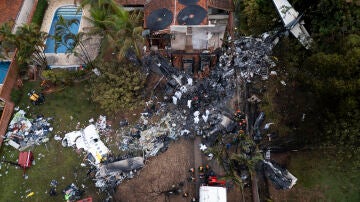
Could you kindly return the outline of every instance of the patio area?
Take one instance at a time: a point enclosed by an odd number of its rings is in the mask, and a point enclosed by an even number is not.
[[[80,4],[73,4],[77,2],[73,0],[49,0],[49,4],[44,16],[44,19],[40,30],[49,33],[54,16],[57,9],[63,6],[68,6],[73,5],[77,6]],[[57,53],[46,53],[47,61],[50,66],[79,66],[85,63],[78,58],[71,55],[68,58],[68,54],[61,53],[55,54]],[[98,53],[100,44],[101,38],[96,36],[88,36],[83,42],[86,49],[91,59],[95,59]],[[89,8],[88,6],[83,9],[82,13],[82,17],[80,22],[79,31],[80,32],[88,33],[91,26],[91,22],[86,18],[90,17]]]

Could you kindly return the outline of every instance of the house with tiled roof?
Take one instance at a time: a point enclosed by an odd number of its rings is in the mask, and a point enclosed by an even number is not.
[[[232,13],[234,6],[232,0],[117,0],[118,3],[125,7],[142,7],[144,14],[144,36],[147,42],[147,50],[155,51],[164,53],[172,59],[174,67],[184,68],[186,62],[193,63],[190,67],[193,72],[202,71],[205,66],[210,66],[214,56],[213,52],[222,46],[226,31],[232,30]]]

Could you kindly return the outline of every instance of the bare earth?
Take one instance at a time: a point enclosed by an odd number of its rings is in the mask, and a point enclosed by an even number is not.
[[[195,184],[187,181],[190,176],[189,170],[194,164],[194,160],[193,140],[188,140],[182,139],[170,144],[169,149],[164,153],[150,159],[146,164],[137,177],[121,184],[118,188],[114,198],[115,201],[124,202],[133,202],[137,201],[141,202],[154,201],[152,202],[173,201],[190,201],[191,197],[195,195]],[[171,195],[168,197],[163,193],[170,189],[173,184],[177,185],[179,182],[184,182],[183,190],[189,193],[189,198],[182,197],[182,194],[178,195]]]
[[[121,202],[164,202],[168,201],[175,202],[189,202],[192,197],[196,197],[196,183],[187,181],[191,174],[188,169],[195,166],[194,158],[194,140],[190,139],[181,139],[170,144],[168,150],[164,153],[152,158],[148,161],[143,169],[139,171],[138,176],[123,183],[118,187],[116,194],[114,196],[114,201]],[[239,187],[233,186],[232,188],[228,188],[227,201],[231,202],[242,201],[242,196]],[[182,188],[183,192],[186,192],[190,195],[187,197],[183,197],[182,194],[166,196],[165,192],[171,189],[172,185],[177,185],[181,182],[185,182]],[[210,165],[217,174],[225,174],[219,168],[214,161],[206,161],[202,153],[201,156],[204,163]],[[250,190],[248,187],[245,191],[245,198],[247,202],[251,200]]]

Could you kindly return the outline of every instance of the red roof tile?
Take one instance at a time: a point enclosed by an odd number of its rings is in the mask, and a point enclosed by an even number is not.
[[[16,20],[16,18],[19,12],[23,2],[23,0],[0,0],[0,23],[2,23],[6,22],[10,20]]]

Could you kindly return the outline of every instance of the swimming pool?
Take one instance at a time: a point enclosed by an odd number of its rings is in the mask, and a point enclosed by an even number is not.
[[[5,62],[1,61],[0,64],[0,84],[2,84],[3,83],[9,68],[10,64],[10,62]]]
[[[56,24],[58,21],[60,16],[61,16],[66,20],[68,20],[77,19],[79,23],[78,24],[74,23],[70,26],[70,30],[72,33],[77,34],[78,32],[81,19],[82,15],[82,11],[77,12],[78,7],[72,6],[65,6],[58,8],[54,16],[49,33],[52,37],[55,33],[55,28]],[[67,49],[65,46],[61,45],[57,48],[57,51],[55,51],[55,40],[50,37],[50,38],[47,39],[46,43],[46,47],[44,51],[46,53],[65,53]]]

